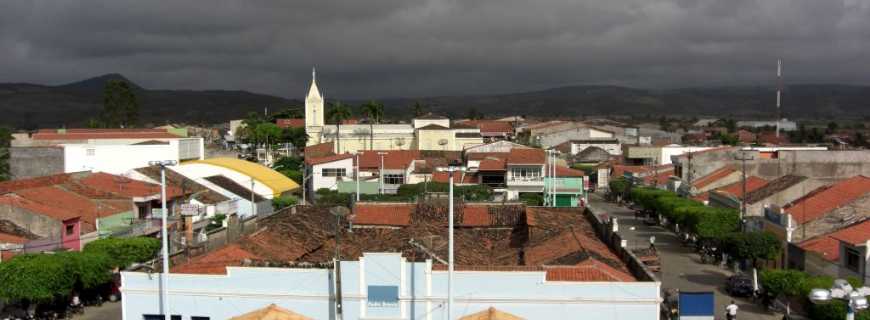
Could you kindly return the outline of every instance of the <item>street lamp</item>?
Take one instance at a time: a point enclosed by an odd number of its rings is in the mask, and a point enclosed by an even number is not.
[[[172,160],[163,160],[161,161],[150,161],[147,163],[151,166],[159,166],[161,171],[161,190],[162,212],[161,218],[162,250],[163,259],[162,263],[161,288],[162,311],[165,320],[170,320],[170,314],[168,306],[168,293],[169,257],[167,219],[169,213],[166,196],[166,181],[165,174],[166,166],[176,165],[178,161]]]
[[[815,288],[811,290],[808,296],[811,302],[819,304],[827,303],[835,299],[842,300],[847,302],[847,311],[846,320],[854,320],[855,316],[855,311],[868,309],[868,301],[866,296],[870,294],[870,288],[867,287],[853,288],[846,280],[838,279],[834,281],[832,288],[828,289]]]
[[[448,222],[448,288],[447,319],[453,319],[451,311],[453,306],[453,291],[454,269],[454,207],[453,186],[454,182],[453,178],[456,171],[464,172],[466,169],[459,160],[453,160],[446,169],[440,167],[438,171],[448,171],[449,199]]]
[[[336,318],[340,320],[343,319],[342,293],[341,284],[341,274],[340,261],[341,257],[340,250],[340,239],[341,219],[350,215],[350,211],[348,208],[341,206],[335,206],[330,209],[330,211],[336,218],[335,238],[336,244],[335,258],[336,286]]]
[[[355,171],[356,189],[356,202],[360,202],[360,191],[359,170],[360,166],[359,159],[359,153],[354,154]]]

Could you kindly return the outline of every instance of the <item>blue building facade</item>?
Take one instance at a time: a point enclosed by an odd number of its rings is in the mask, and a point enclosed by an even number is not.
[[[659,316],[660,282],[601,282],[547,281],[545,271],[456,271],[454,275],[454,302],[453,315],[448,317],[446,310],[448,272],[432,269],[432,262],[408,262],[398,253],[367,253],[358,261],[347,261],[341,263],[341,282],[344,319],[415,319],[434,320],[457,319],[492,307],[526,319],[596,319],[657,320]],[[169,278],[169,311],[183,319],[227,319],[274,304],[313,319],[337,319],[334,300],[336,286],[334,269],[298,268],[227,267],[227,275],[171,274]],[[145,319],[147,315],[161,315],[159,287],[161,275],[136,272],[122,272],[123,320]]]

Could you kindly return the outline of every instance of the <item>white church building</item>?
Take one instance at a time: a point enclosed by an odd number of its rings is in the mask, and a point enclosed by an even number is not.
[[[311,86],[305,99],[305,127],[308,138],[307,146],[329,142],[334,142],[334,153],[355,153],[361,150],[432,150],[459,151],[472,146],[483,144],[483,139],[478,128],[460,125],[452,125],[450,119],[435,115],[428,115],[416,118],[411,124],[343,124],[339,126],[332,124],[326,124],[325,119],[327,111],[325,107],[325,98],[317,85],[315,72],[313,70]]]

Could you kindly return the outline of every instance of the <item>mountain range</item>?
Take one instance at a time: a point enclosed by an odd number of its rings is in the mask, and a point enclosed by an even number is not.
[[[769,118],[775,115],[775,88],[740,86],[653,90],[614,86],[585,85],[563,87],[523,93],[483,95],[377,99],[385,104],[387,117],[402,117],[408,115],[414,102],[421,102],[430,111],[455,117],[463,117],[471,108],[487,116],[514,115],[539,116],[543,117],[589,115],[716,116],[730,116],[740,118]],[[218,90],[154,90],[143,88],[119,74],[108,74],[72,83],[55,86],[24,83],[0,83],[0,124],[17,128],[75,127],[85,125],[89,119],[97,116],[102,108],[103,90],[105,83],[111,80],[126,80],[136,93],[140,106],[140,122],[157,125],[171,122],[210,124],[240,118],[250,112],[262,112],[265,107],[275,111],[290,106],[302,106],[302,101],[244,91]],[[870,116],[870,86],[830,84],[799,84],[786,86],[783,95],[783,115],[792,118],[832,119]],[[351,99],[343,102],[353,105],[362,102]]]

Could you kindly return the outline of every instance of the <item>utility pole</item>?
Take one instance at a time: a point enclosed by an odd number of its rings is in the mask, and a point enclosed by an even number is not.
[[[740,152],[740,156],[734,159],[742,161],[742,185],[741,208],[740,221],[742,230],[743,226],[743,221],[746,216],[746,189],[747,179],[746,170],[747,172],[746,165],[746,161],[754,159],[746,153],[746,149]]]
[[[336,277],[336,319],[340,320],[343,319],[343,302],[342,297],[341,274],[341,263],[340,242],[341,222],[341,218],[350,214],[350,211],[347,207],[337,206],[330,209],[331,213],[336,216],[335,238],[336,244],[335,258],[334,258]]]
[[[162,308],[161,312],[164,316],[164,320],[171,320],[168,299],[168,286],[169,264],[169,251],[168,230],[167,225],[169,210],[166,197],[166,184],[165,171],[167,165],[175,165],[177,162],[173,160],[165,160],[163,161],[149,161],[149,165],[154,166],[160,166],[161,172],[161,198],[162,206],[161,223],[162,253],[163,259],[162,263],[161,286],[161,296]]]
[[[552,202],[552,206],[556,208],[556,175],[557,177],[556,170],[556,165],[557,157],[556,159],[557,152],[554,148],[552,151],[552,179],[551,186]]]

